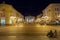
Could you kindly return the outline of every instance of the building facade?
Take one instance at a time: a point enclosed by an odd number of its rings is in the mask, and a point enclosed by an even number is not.
[[[41,18],[43,15],[41,12],[40,14],[36,16],[36,18],[35,22],[38,22],[38,24],[41,20]]]
[[[30,23],[36,22],[35,21],[35,17],[33,16],[25,16],[25,22]]]
[[[49,21],[53,23],[54,24],[57,19],[60,20],[60,3],[51,3],[53,4],[49,4],[43,11],[43,17],[47,16]],[[47,19],[47,18],[46,17],[46,19]]]
[[[1,4],[0,5],[0,25],[4,25],[7,24],[5,25],[12,24],[17,24],[18,22],[22,22],[24,18],[22,14],[17,11],[17,10],[12,7],[14,6],[7,4],[3,3]]]

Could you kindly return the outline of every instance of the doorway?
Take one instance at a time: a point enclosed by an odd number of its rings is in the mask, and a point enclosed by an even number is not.
[[[5,18],[1,18],[1,25],[5,25]]]

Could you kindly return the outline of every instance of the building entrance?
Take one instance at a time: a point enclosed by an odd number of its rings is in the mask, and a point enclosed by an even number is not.
[[[12,19],[10,19],[9,24],[12,24]]]
[[[1,18],[1,25],[5,25],[5,18]]]

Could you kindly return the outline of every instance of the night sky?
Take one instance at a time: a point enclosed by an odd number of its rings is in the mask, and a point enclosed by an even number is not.
[[[42,10],[48,6],[46,5],[49,5],[51,3],[60,3],[60,1],[56,0],[0,0],[0,4],[1,3],[4,1],[7,3],[5,4],[10,4],[18,11],[23,15],[26,16],[30,15],[35,16],[40,15],[38,14],[42,13]]]

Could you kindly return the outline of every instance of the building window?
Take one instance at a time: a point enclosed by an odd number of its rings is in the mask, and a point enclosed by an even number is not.
[[[5,11],[4,7],[2,10],[3,11]]]
[[[12,19],[10,19],[9,23],[12,24]]]
[[[52,11],[50,9],[47,11]]]
[[[1,17],[5,17],[5,14],[1,14]]]
[[[55,11],[60,11],[60,8],[55,8]]]

